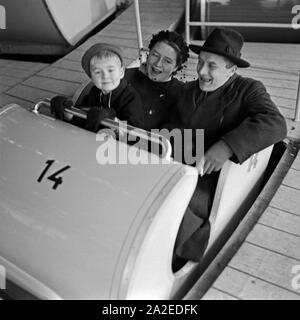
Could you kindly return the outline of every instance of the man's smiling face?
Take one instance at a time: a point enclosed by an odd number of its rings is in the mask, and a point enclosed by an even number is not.
[[[198,58],[197,70],[199,81],[199,86],[201,90],[206,91],[214,91],[220,87],[234,74],[236,70],[236,66],[231,64],[229,60],[222,56],[212,53],[204,51],[201,51]]]

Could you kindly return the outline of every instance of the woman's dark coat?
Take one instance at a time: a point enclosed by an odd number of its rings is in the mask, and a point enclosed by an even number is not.
[[[125,78],[136,90],[139,94],[142,100],[143,116],[144,122],[141,128],[146,130],[157,129],[161,129],[163,125],[169,121],[170,115],[174,112],[174,108],[180,96],[184,83],[175,78],[165,82],[159,82],[151,80],[148,76],[144,74],[137,68],[126,68]]]

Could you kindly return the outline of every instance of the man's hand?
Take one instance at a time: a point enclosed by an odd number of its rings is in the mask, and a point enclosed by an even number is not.
[[[233,153],[229,146],[222,140],[220,140],[214,144],[209,148],[200,162],[198,163],[197,168],[201,176],[207,174],[209,174],[214,171],[219,171],[227,160],[233,155]]]

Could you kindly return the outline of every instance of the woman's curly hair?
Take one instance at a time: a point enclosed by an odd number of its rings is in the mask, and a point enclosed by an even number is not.
[[[154,46],[155,44],[159,42],[163,42],[171,46],[176,51],[177,55],[177,71],[181,70],[183,66],[181,65],[186,62],[189,56],[189,49],[185,41],[182,36],[177,33],[173,31],[165,30],[163,30],[158,33],[153,35],[148,47],[150,51]]]

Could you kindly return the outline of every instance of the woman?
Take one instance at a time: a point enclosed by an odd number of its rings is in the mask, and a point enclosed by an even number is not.
[[[144,122],[143,129],[149,130],[162,128],[164,123],[168,122],[170,116],[174,109],[172,109],[174,105],[179,98],[181,90],[184,84],[173,76],[182,68],[183,63],[187,61],[189,55],[188,53],[189,49],[184,40],[178,33],[168,31],[161,31],[153,36],[149,45],[149,53],[146,62],[138,68],[132,68],[126,69],[125,78],[139,93],[143,101],[144,117]]]

